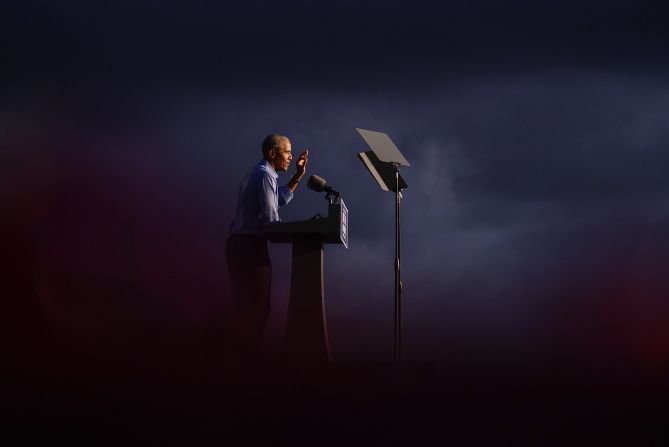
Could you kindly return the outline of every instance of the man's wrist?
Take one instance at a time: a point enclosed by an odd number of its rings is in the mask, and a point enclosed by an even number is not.
[[[297,174],[295,174],[291,177],[291,181],[296,182],[294,183],[299,183],[303,176],[297,177]]]

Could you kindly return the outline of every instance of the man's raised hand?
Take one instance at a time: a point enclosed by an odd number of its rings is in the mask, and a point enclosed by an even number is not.
[[[296,162],[296,167],[297,171],[294,177],[298,181],[305,175],[306,169],[308,162],[308,149],[301,154]]]

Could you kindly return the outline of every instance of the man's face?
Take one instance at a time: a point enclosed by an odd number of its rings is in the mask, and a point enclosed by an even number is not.
[[[292,149],[289,140],[285,139],[284,138],[278,148],[270,149],[271,162],[276,171],[287,171],[290,165],[292,158]]]

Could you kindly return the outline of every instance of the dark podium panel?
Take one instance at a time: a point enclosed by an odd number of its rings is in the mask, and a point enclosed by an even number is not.
[[[299,221],[269,224],[265,226],[265,231],[270,241],[277,243],[292,243],[292,265],[290,297],[288,306],[284,353],[289,361],[299,363],[328,363],[331,359],[328,337],[324,298],[324,285],[323,270],[324,244],[343,244],[348,248],[348,209],[339,197],[335,202],[329,205],[328,216]]]

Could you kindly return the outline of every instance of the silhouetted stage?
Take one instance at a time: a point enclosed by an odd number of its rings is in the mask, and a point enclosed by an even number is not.
[[[309,369],[257,364],[253,369],[190,375],[176,371],[150,374],[145,370],[120,369],[106,370],[80,365],[75,367],[17,377],[5,405],[5,432],[20,435],[25,441],[41,438],[115,444],[174,443],[193,445],[234,442],[238,445],[283,445],[299,441],[314,445],[425,445],[429,444],[508,445],[656,445],[657,440],[666,439],[664,405],[667,394],[666,379],[620,371],[618,377],[600,370],[553,370],[519,376],[500,374],[490,370],[464,370],[427,364],[339,364]]]

